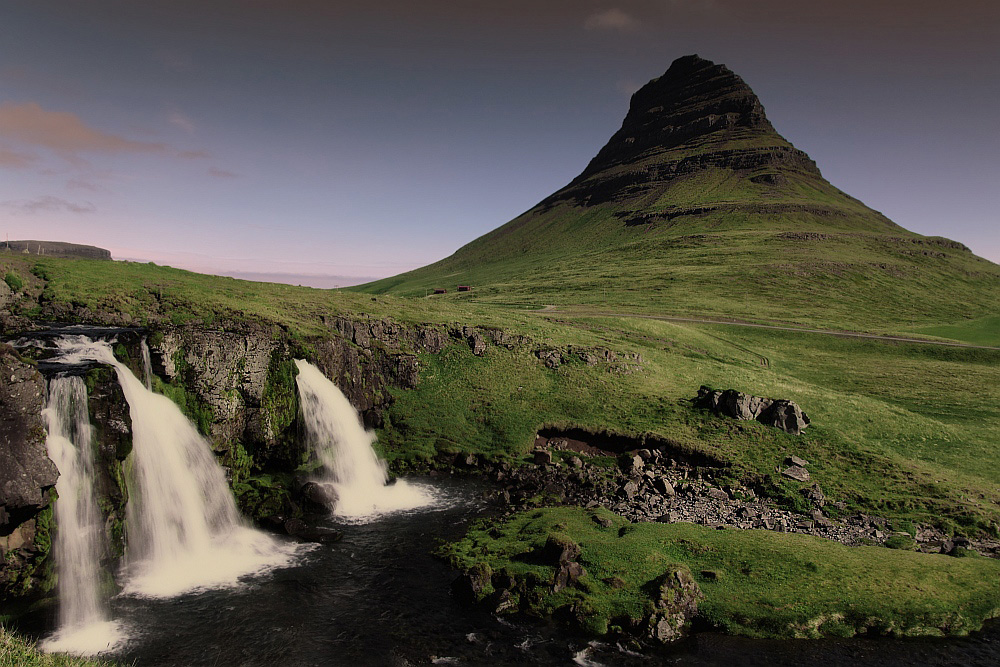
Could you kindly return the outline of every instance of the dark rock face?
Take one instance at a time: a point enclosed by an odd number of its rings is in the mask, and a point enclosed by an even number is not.
[[[58,471],[47,455],[45,444],[46,432],[41,412],[45,404],[45,386],[43,378],[33,367],[19,360],[10,348],[4,344],[0,350],[0,600],[29,593],[36,583],[32,580],[45,552],[37,540],[47,529],[40,525],[41,514],[50,504],[50,490],[57,481]]]
[[[583,206],[629,199],[679,176],[710,168],[728,168],[736,170],[755,170],[752,177],[756,183],[779,184],[785,182],[781,170],[790,169],[805,172],[818,178],[820,174],[813,161],[778,135],[768,120],[759,99],[745,82],[725,66],[692,55],[676,59],[664,75],[651,81],[634,94],[622,126],[576,179],[570,185],[543,202],[543,206],[567,200]]]
[[[694,402],[695,406],[713,411],[718,414],[741,420],[755,420],[767,425],[775,427],[794,435],[798,435],[811,423],[808,417],[795,402],[784,399],[773,399],[749,395],[732,389],[721,391],[702,385]]]
[[[6,515],[14,517],[23,512],[33,514],[47,504],[45,490],[55,484],[59,473],[47,455],[45,445],[46,432],[41,412],[45,404],[45,386],[43,378],[33,367],[20,361],[11,350],[5,349],[0,352],[0,460],[0,503]]]

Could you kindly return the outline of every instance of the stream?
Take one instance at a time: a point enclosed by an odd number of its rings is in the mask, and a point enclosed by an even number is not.
[[[234,588],[193,593],[167,599],[118,596],[110,603],[113,617],[122,621],[128,640],[111,658],[142,667],[174,665],[303,665],[623,665],[867,665],[885,667],[908,665],[997,665],[1000,661],[1000,626],[995,624],[971,638],[945,639],[752,640],[703,632],[674,646],[633,655],[612,644],[571,635],[563,629],[530,621],[513,622],[461,606],[448,592],[456,573],[430,554],[441,539],[460,538],[471,520],[494,512],[481,499],[487,487],[480,479],[444,477],[411,479],[411,483],[434,486],[441,502],[431,507],[384,515],[368,523],[341,522],[332,517],[327,525],[344,532],[343,541],[310,549],[295,565],[247,580]],[[54,618],[36,620],[37,627],[21,629],[40,637]]]

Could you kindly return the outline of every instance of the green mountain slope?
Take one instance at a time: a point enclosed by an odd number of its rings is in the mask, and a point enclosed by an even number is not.
[[[434,299],[474,298],[479,301],[599,305],[619,309],[707,315],[873,329],[891,329],[900,324],[953,323],[1000,309],[1000,267],[974,255],[959,242],[911,233],[828,183],[809,157],[775,132],[754,92],[733,72],[694,55],[675,60],[667,72],[635,93],[622,127],[576,179],[521,216],[464,246],[449,257],[420,269],[358,287],[365,292],[420,296],[441,288],[449,292]],[[474,286],[474,293],[455,294],[459,284]]]

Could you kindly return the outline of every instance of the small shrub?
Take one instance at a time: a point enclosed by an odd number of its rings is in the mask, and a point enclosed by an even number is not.
[[[15,292],[21,291],[23,287],[23,281],[19,275],[13,272],[9,271],[5,274],[4,280],[11,290]]]

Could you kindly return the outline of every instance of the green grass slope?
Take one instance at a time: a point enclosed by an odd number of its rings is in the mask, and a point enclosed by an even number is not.
[[[429,266],[354,288],[364,292],[422,297],[440,288],[449,292],[431,297],[437,301],[468,299],[489,303],[592,304],[632,311],[716,316],[879,331],[904,323],[912,325],[948,324],[994,314],[1000,306],[1000,267],[974,255],[958,242],[913,234],[826,182],[812,161],[774,131],[749,87],[727,69],[702,60],[679,59],[666,74],[636,93],[623,126],[579,177],[529,211]],[[474,293],[456,293],[457,285],[473,285]]]
[[[667,571],[683,568],[690,572],[704,596],[698,606],[700,620],[722,631],[754,637],[792,637],[849,636],[866,633],[902,636],[963,635],[980,628],[984,620],[1000,615],[1000,562],[983,558],[956,558],[872,547],[849,547],[816,537],[763,531],[716,530],[691,524],[630,523],[602,509],[556,508],[521,513],[501,525],[473,527],[464,539],[441,550],[456,568],[503,573],[515,581],[514,600],[524,611],[544,617],[576,617],[584,629],[599,635],[638,627],[654,610],[650,586]],[[541,550],[549,537],[578,544],[581,551],[579,561],[587,571],[578,584],[553,593],[554,565],[540,563],[533,555]]]

